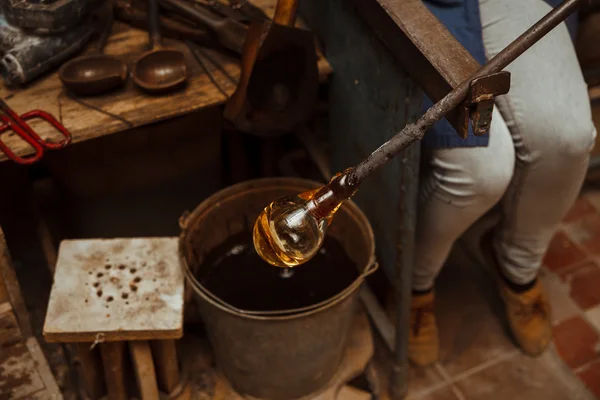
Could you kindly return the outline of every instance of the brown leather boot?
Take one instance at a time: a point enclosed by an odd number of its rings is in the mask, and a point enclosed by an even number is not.
[[[501,293],[506,305],[506,313],[510,327],[518,344],[525,353],[532,356],[540,355],[548,346],[552,339],[551,316],[549,304],[543,289],[542,283],[537,280],[531,289],[521,293],[517,293],[512,290],[503,282],[500,284],[501,288]]]
[[[433,291],[423,295],[412,295],[411,305],[409,343],[408,346],[408,356],[410,361],[417,366],[427,366],[436,362],[439,358],[439,340],[437,327],[434,312],[434,300],[435,296]],[[388,293],[388,299],[386,310],[388,317],[394,325],[396,320],[395,308],[393,298],[393,293]]]
[[[532,288],[524,292],[518,293],[513,291],[507,284],[503,277],[492,242],[494,232],[490,231],[483,237],[482,244],[483,255],[496,272],[501,295],[505,303],[505,310],[510,328],[518,344],[524,353],[533,356],[540,355],[548,346],[552,339],[551,316],[549,303],[544,292],[541,282],[537,280]]]
[[[409,343],[408,352],[410,361],[419,366],[426,366],[435,363],[439,358],[439,339],[437,326],[434,311],[434,292],[432,292],[422,295],[412,295]]]

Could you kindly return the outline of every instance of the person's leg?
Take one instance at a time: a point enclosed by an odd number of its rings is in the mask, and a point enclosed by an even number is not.
[[[426,156],[428,165],[420,183],[419,213],[417,223],[415,261],[413,277],[413,293],[411,311],[411,327],[409,339],[409,359],[417,365],[427,365],[438,360],[439,346],[438,334],[433,311],[434,294],[432,289],[434,281],[442,267],[454,243],[465,230],[499,201],[505,191],[512,176],[514,163],[514,150],[510,134],[500,114],[494,110],[489,147],[437,149]]]
[[[513,174],[514,160],[514,147],[507,127],[499,113],[494,109],[489,143],[489,147],[474,147],[439,149],[423,155],[428,159],[425,174],[421,176],[416,237],[416,257],[413,278],[413,289],[418,292],[427,291],[433,287],[434,281],[446,260],[455,241],[477,220],[499,201],[504,194]]]
[[[517,340],[526,352],[536,354],[542,351],[550,340],[551,335],[547,307],[539,284],[535,281],[543,257],[557,226],[578,195],[587,168],[589,155],[595,137],[586,85],[579,67],[572,42],[565,25],[561,24],[506,68],[512,75],[511,89],[508,94],[497,99],[497,105],[511,133],[515,147],[516,159],[514,176],[502,201],[503,216],[493,241],[497,263],[507,283],[504,291],[509,319]],[[486,56],[491,58],[552,9],[542,0],[479,0]],[[525,316],[525,320],[517,320],[518,316],[511,314],[511,307],[516,312],[524,307],[539,313]]]

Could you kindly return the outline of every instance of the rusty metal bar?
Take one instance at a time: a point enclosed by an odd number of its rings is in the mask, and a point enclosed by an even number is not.
[[[395,268],[394,281],[395,321],[396,327],[394,361],[392,368],[390,391],[392,399],[401,399],[405,397],[408,391],[408,348],[410,321],[410,314],[412,294],[412,279],[415,256],[415,236],[417,220],[417,203],[419,180],[420,148],[417,144],[406,149],[401,154],[401,162],[399,210],[398,209],[399,219],[397,229],[397,248],[398,254]]]
[[[571,14],[582,0],[565,0],[562,4],[555,8],[510,44],[470,77],[433,106],[413,124],[408,124],[398,133],[372,153],[352,170],[349,175],[348,183],[352,185],[359,185],[372,172],[385,164],[411,144],[423,137],[426,131],[447,114],[458,107],[465,100],[472,80],[476,78],[500,71],[534,44]]]
[[[352,2],[361,17],[370,27],[392,54],[402,65],[411,77],[433,102],[437,102],[470,77],[479,69],[480,65],[437,19],[420,0],[353,0]],[[446,117],[459,133],[465,127],[461,114],[453,110]]]

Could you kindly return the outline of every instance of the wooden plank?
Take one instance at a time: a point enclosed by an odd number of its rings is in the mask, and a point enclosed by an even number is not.
[[[101,343],[100,348],[104,369],[106,383],[108,391],[108,398],[112,400],[127,400],[128,396],[123,367],[124,363],[124,352],[125,342],[109,342],[105,343]]]
[[[162,340],[158,341],[152,341],[152,350],[156,364],[158,381],[161,391],[166,393],[170,393],[175,390],[180,381],[179,373],[179,369],[177,352],[175,340]]]
[[[63,398],[60,390],[53,375],[43,352],[36,338],[34,337],[27,338],[26,345],[30,354],[35,363],[37,372],[38,372],[45,386],[45,391],[44,395],[49,399],[54,399],[58,400]]]
[[[20,329],[24,337],[28,337],[32,336],[32,332],[29,317],[25,303],[23,299],[11,258],[2,229],[0,227],[0,277],[2,277],[10,302],[18,320]]]
[[[35,362],[25,345],[20,340],[7,347],[0,347],[0,378],[0,398],[5,399],[23,400],[32,398],[34,393],[42,391],[45,389],[44,383],[36,369]]]
[[[18,323],[11,306],[8,302],[0,303],[0,399],[31,399],[35,398],[59,400],[63,398],[45,357],[45,356],[34,336],[24,340],[19,329]]]
[[[149,341],[129,341],[129,348],[140,395],[142,400],[159,400],[159,394],[151,348]]]
[[[4,282],[1,275],[0,276],[0,303],[6,302],[9,301],[9,298],[5,283]]]
[[[240,73],[239,61],[234,57],[206,48],[205,53],[225,70],[226,75],[208,59],[204,59],[205,64],[220,86],[214,84],[183,43],[175,40],[164,39],[164,45],[181,49],[185,54],[190,76],[186,87],[179,91],[160,96],[150,96],[136,88],[131,81],[122,89],[108,94],[84,99],[85,102],[95,108],[86,107],[64,93],[56,72],[37,80],[23,89],[12,91],[4,87],[0,88],[0,96],[8,100],[9,105],[20,114],[33,109],[41,109],[54,115],[73,134],[73,143],[79,142],[123,131],[132,127],[144,125],[181,115],[197,110],[222,104],[234,92],[236,84],[229,79],[228,75],[237,81]],[[131,65],[147,48],[147,33],[117,21],[113,28],[113,32],[105,49],[106,54],[116,56]],[[31,150],[22,140],[11,133],[5,133],[0,137],[17,154],[21,156],[31,154]],[[61,138],[48,124],[32,120],[31,125],[43,138]],[[318,63],[320,80],[325,80],[332,70],[326,59],[320,54]],[[275,0],[261,0],[253,2],[271,14]],[[99,110],[118,116],[129,123],[103,113]],[[0,152],[0,162],[7,160],[6,156]]]
[[[5,349],[10,347],[22,341],[22,337],[20,329],[14,314],[12,310],[6,302],[0,305],[1,314],[0,312],[0,349]]]

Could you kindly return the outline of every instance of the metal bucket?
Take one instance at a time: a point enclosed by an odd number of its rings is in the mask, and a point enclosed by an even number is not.
[[[257,216],[270,201],[281,196],[292,195],[321,186],[316,182],[293,178],[268,178],[244,182],[222,190],[201,203],[191,214],[184,215],[181,220],[180,251],[185,274],[205,324],[218,366],[237,392],[262,399],[275,400],[297,399],[325,387],[337,370],[344,354],[346,338],[356,308],[359,288],[366,276],[376,269],[373,232],[366,217],[354,203],[348,202],[342,205],[327,233],[340,242],[348,255],[360,269],[358,278],[340,293],[321,303],[300,309],[261,313],[234,308],[211,293],[195,279],[196,272],[201,271],[205,255],[232,235],[251,230]]]

